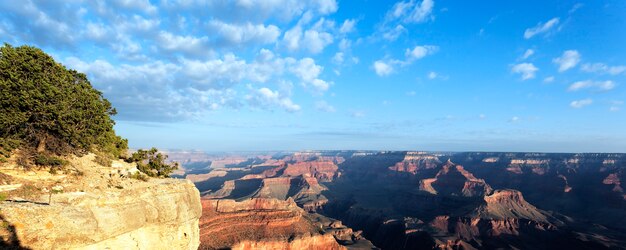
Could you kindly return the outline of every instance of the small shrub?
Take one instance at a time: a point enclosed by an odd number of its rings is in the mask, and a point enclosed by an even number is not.
[[[0,156],[0,163],[6,163],[7,161],[7,159],[2,156]]]
[[[178,169],[178,163],[173,163],[169,164],[165,162],[168,157],[167,155],[158,152],[157,148],[152,148],[149,150],[144,150],[140,149],[136,152],[132,154],[128,161],[137,163],[137,168],[142,172],[146,174],[151,177],[168,177],[174,170]]]
[[[6,200],[8,198],[6,194],[2,193],[0,193],[0,202],[2,202]]]
[[[39,154],[35,156],[34,163],[39,166],[62,167],[68,164],[68,162],[62,159],[52,156],[48,156],[43,154]]]
[[[129,177],[133,179],[141,180],[144,181],[148,181],[148,176],[144,175],[139,172],[136,172],[132,174],[131,173]]]
[[[97,154],[94,161],[98,164],[105,167],[111,167],[112,163],[112,161],[109,157],[99,154]]]

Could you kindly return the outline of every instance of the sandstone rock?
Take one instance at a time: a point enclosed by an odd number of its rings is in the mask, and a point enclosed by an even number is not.
[[[14,226],[16,237],[24,247],[36,249],[197,249],[199,242],[198,220],[201,214],[201,208],[198,191],[191,182],[168,179],[156,179],[140,187],[111,191],[97,195],[90,195],[71,193],[58,195],[61,201],[49,204],[5,202],[0,205],[2,218],[8,224]]]

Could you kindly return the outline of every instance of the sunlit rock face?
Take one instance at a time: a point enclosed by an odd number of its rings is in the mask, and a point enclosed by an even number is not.
[[[3,219],[13,225],[21,244],[25,247],[36,249],[197,249],[199,242],[198,220],[201,214],[201,208],[198,190],[190,182],[174,180],[158,180],[157,182],[116,191],[112,190],[103,195],[93,196],[88,194],[66,193],[57,198],[58,202],[47,205],[28,203],[6,203],[1,206]],[[58,201],[66,197],[68,202]]]
[[[321,234],[318,227],[306,216],[306,212],[297,206],[291,198],[285,201],[271,198],[255,198],[242,201],[224,199],[212,200],[203,200],[203,214],[200,222],[201,242],[200,249],[222,249],[226,248],[237,249],[345,249],[337,243],[332,234]]]

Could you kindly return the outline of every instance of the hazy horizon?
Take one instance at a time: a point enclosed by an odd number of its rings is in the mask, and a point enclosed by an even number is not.
[[[155,1],[65,2],[28,0],[22,4],[0,3],[0,41],[16,46],[27,45],[37,46],[68,67],[86,73],[95,88],[100,90],[118,111],[116,132],[128,140],[131,148],[145,147],[196,149],[210,152],[325,149],[421,150],[434,151],[591,152],[626,153],[626,116],[624,112],[626,69],[626,2],[622,1],[524,1],[520,2],[416,1]]]

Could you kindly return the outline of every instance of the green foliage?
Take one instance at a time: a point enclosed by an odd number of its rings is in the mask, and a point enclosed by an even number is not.
[[[49,156],[44,154],[37,154],[34,159],[34,163],[39,166],[62,167],[68,164],[68,162],[62,159],[53,156]]]
[[[7,199],[7,195],[3,193],[0,193],[0,202],[5,201]]]
[[[11,156],[11,152],[16,149],[20,145],[20,141],[18,140],[4,138],[0,138],[0,159],[4,158],[8,158]]]
[[[148,177],[144,174],[143,174],[140,172],[136,172],[132,174],[131,173],[129,177],[133,179],[141,180],[144,181],[148,181]]]
[[[94,149],[111,154],[116,157],[123,155],[127,149],[127,141],[116,135],[113,129],[114,121],[110,118],[117,112],[98,90],[94,89],[85,75],[74,70],[67,69],[38,48],[27,46],[13,47],[7,44],[0,48],[0,138],[16,139],[24,142],[26,147],[36,148],[38,152],[47,151],[57,154],[78,153],[83,153]]]
[[[152,177],[168,177],[175,170],[179,168],[178,163],[173,163],[169,164],[165,162],[168,156],[158,152],[157,148],[152,148],[149,150],[144,150],[140,149],[136,152],[132,154],[128,161],[137,163],[137,168],[142,172]]]
[[[105,155],[101,154],[96,154],[94,161],[98,164],[105,167],[111,167],[112,163],[112,159],[111,159]]]

